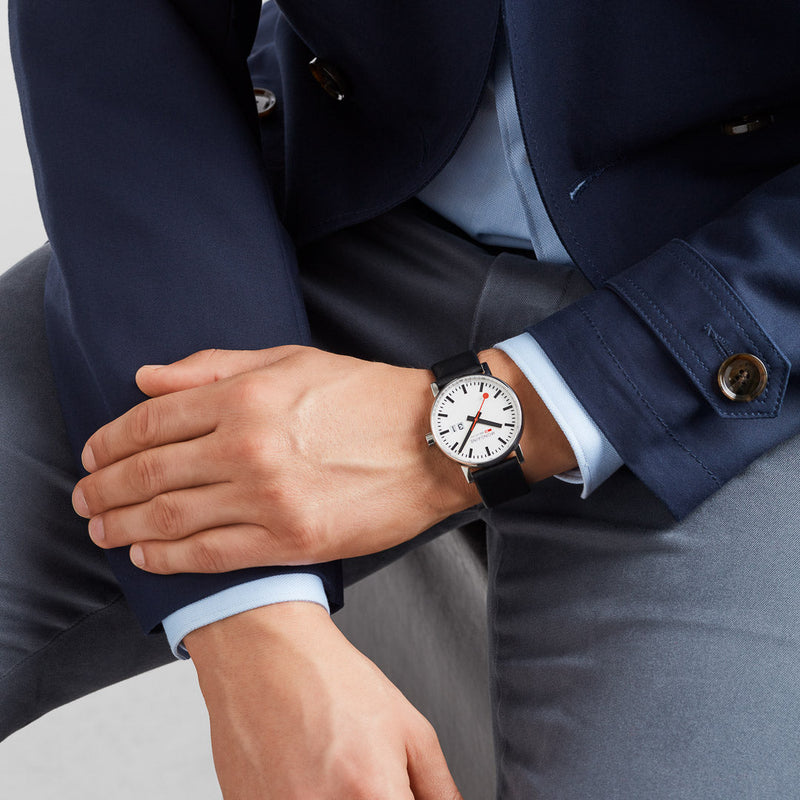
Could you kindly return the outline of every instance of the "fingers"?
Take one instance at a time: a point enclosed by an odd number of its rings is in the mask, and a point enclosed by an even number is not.
[[[90,473],[141,451],[174,442],[183,442],[203,436],[214,430],[219,417],[214,389],[199,388],[146,401],[100,429],[88,440],[82,454],[83,465]]]
[[[264,540],[268,534],[262,526],[241,524],[201,531],[189,537],[173,541],[144,541],[135,543],[130,550],[131,561],[139,568],[156,574],[193,573],[219,573],[240,569],[258,564],[268,566],[278,564],[289,564],[286,560],[277,561],[270,558]]]
[[[261,350],[234,351],[214,349],[197,352],[184,359],[169,365],[155,366],[150,365],[144,366],[137,372],[136,381],[140,389],[150,397],[154,397],[219,381],[241,373],[267,366],[300,350],[298,346],[289,345]]]
[[[414,800],[463,800],[451,775],[434,729],[427,721],[424,733],[411,740],[407,746],[408,774]]]
[[[218,455],[213,441],[214,433],[199,438],[146,450],[111,464],[79,481],[73,492],[73,506],[80,517],[93,517],[113,508],[125,507],[145,502],[165,492],[223,482],[227,479],[227,465]]]
[[[112,510],[92,518],[89,524],[89,532],[92,539],[99,546],[106,548],[126,546],[138,541],[149,540],[173,541],[186,538],[201,531],[242,523],[242,510],[232,489],[232,484],[224,483],[161,494],[147,502],[132,506]]]
[[[202,351],[172,365],[142,367],[137,374],[137,382],[142,390],[154,398],[140,404],[96,432],[88,441],[82,455],[83,466],[90,472],[145,449],[170,442],[183,441],[200,436],[213,430],[219,415],[219,409],[214,400],[223,397],[222,393],[210,392],[208,385],[239,374],[270,365],[308,348],[288,345],[257,351],[235,351],[213,350]]]

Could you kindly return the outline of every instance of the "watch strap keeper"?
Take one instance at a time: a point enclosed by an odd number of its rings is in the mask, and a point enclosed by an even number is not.
[[[485,506],[491,508],[512,499],[522,496],[530,491],[530,486],[526,480],[518,459],[515,455],[503,461],[471,472],[470,473],[471,480],[476,486]]]

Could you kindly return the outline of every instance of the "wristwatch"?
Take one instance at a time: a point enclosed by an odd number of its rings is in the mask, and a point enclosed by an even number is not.
[[[431,367],[435,377],[431,387],[435,399],[431,412],[431,432],[425,436],[429,446],[437,445],[444,454],[461,465],[467,481],[475,484],[485,506],[490,508],[528,492],[530,488],[522,470],[523,455],[519,443],[523,428],[522,408],[516,393],[509,385],[492,375],[486,363],[481,363],[476,354],[469,351],[438,362]]]

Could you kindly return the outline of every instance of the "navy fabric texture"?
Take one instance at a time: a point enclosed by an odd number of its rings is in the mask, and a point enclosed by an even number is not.
[[[417,193],[446,163],[469,125],[491,64],[498,24],[504,23],[523,131],[537,183],[563,245],[597,291],[531,330],[627,464],[678,515],[684,515],[759,455],[800,430],[800,392],[789,365],[800,357],[799,173],[800,137],[800,16],[794,3],[680,5],[619,0],[612,9],[580,0],[551,3],[467,0],[412,0],[399,6],[339,0],[288,0],[267,4],[250,70],[275,81],[281,112],[262,121],[260,149],[243,71],[257,3],[172,4],[163,0],[70,4],[11,2],[12,45],[45,222],[55,254],[48,279],[47,320],[56,379],[74,449],[95,429],[140,399],[131,379],[140,363],[168,361],[203,347],[259,347],[308,339],[296,278],[294,245],[375,216]],[[772,373],[763,405],[720,416],[722,401],[708,402],[709,382],[689,374],[675,352],[705,352],[710,332],[730,330],[766,354]],[[149,626],[172,610],[241,577],[155,579],[133,570],[122,556],[114,564],[136,611]],[[344,101],[336,102],[313,81],[307,63],[315,55],[336,65],[348,85]],[[758,114],[769,123],[752,133],[726,137],[724,124]],[[635,284],[653,305],[658,331],[620,288]],[[320,569],[335,595],[336,567]]]
[[[278,220],[261,165],[251,88],[244,108],[218,68],[230,44],[208,42],[168,3],[152,0],[144,3],[86,3],[81,10],[33,2],[11,3],[13,51],[42,213],[53,251],[46,287],[46,323],[61,405],[76,458],[95,429],[144,399],[132,380],[139,365],[168,362],[207,347],[242,349],[308,341],[308,328],[298,289],[294,248]],[[113,568],[145,629],[154,629],[171,611],[234,584],[286,569],[257,569],[219,575],[154,576],[134,568],[125,549],[109,553]],[[340,568],[330,565],[310,569],[323,577],[333,608],[341,605]],[[233,25],[217,26],[197,19],[197,28],[233,35]],[[238,53],[242,64],[250,47]]]

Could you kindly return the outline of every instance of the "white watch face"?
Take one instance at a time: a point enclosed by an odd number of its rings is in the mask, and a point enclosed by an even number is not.
[[[522,431],[522,411],[518,398],[508,385],[496,378],[480,374],[456,379],[445,386],[436,397],[431,414],[431,429],[434,440],[443,451],[453,459],[467,466],[486,465],[503,459],[517,447]]]

